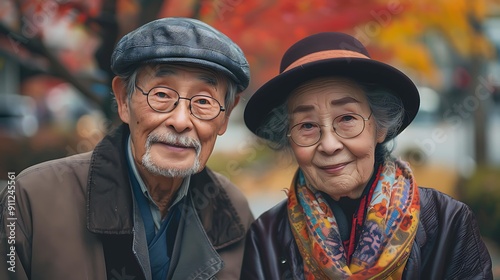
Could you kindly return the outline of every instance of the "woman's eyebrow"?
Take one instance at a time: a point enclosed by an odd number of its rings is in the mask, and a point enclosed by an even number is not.
[[[332,104],[330,105],[337,105],[335,106],[342,105],[343,105],[351,103],[361,103],[358,100],[352,97],[347,96],[342,98],[332,100],[330,103]]]
[[[314,106],[310,105],[299,105],[291,112],[292,114],[297,113],[306,112],[314,110]]]
[[[335,106],[339,106],[351,103],[360,103],[358,100],[352,97],[347,96],[341,98],[332,100],[330,103],[330,104]],[[298,105],[297,107],[293,109],[292,114],[295,113],[299,113],[312,111],[314,108],[314,106],[310,105]]]

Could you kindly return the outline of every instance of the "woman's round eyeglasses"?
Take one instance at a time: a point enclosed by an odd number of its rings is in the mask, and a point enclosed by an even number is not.
[[[155,112],[166,113],[173,111],[179,103],[180,99],[184,99],[189,101],[189,106],[191,114],[197,118],[203,120],[211,120],[217,117],[222,112],[226,110],[215,98],[204,95],[196,95],[190,98],[181,97],[177,91],[171,88],[164,86],[158,86],[154,87],[147,92],[143,91],[140,87],[136,85],[136,88],[143,94],[147,96],[147,101],[149,105]]]
[[[361,134],[365,127],[365,122],[369,120],[372,114],[371,112],[367,119],[356,113],[349,113],[337,116],[333,121],[332,125],[333,129],[338,136],[345,139],[353,138]],[[292,126],[287,136],[291,138],[293,142],[299,146],[306,147],[314,145],[319,142],[322,134],[321,127],[328,127],[330,126],[321,125],[315,122],[301,122]]]

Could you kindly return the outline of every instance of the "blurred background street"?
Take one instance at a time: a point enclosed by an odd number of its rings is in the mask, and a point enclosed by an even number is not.
[[[242,114],[247,100],[256,89],[278,72],[279,60],[285,50],[294,42],[307,35],[323,31],[340,31],[352,34],[367,46],[373,58],[392,64],[410,76],[418,86],[422,102],[417,118],[394,142],[394,155],[410,162],[419,185],[435,188],[468,204],[477,216],[483,236],[488,243],[495,266],[495,278],[500,279],[500,102],[500,0],[399,0],[318,0],[302,1],[268,0],[26,0],[0,0],[0,180],[6,180],[8,172],[20,173],[26,167],[44,161],[89,151],[114,127],[119,124],[110,87],[113,76],[109,68],[111,52],[117,40],[124,34],[148,21],[164,16],[183,16],[197,18],[219,29],[240,45],[249,60],[252,76],[250,87],[243,94],[239,104],[232,114],[228,131],[218,141],[208,166],[230,178],[248,197],[255,216],[259,215],[286,197],[285,192],[297,167],[289,155],[272,150],[250,133],[243,124]]]

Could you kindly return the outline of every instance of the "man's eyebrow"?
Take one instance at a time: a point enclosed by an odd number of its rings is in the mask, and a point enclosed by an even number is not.
[[[199,73],[197,76],[198,79],[208,84],[209,85],[216,87],[218,84],[218,80],[215,76],[208,73]],[[157,77],[163,77],[173,75],[176,73],[176,70],[172,68],[167,66],[163,67],[159,66],[161,67],[158,67],[156,72],[155,75]]]
[[[203,74],[203,73],[199,75],[198,74],[198,79],[199,79],[205,82],[210,85],[214,86],[215,88],[218,84],[218,80],[213,75],[207,74]]]
[[[172,68],[163,66],[164,67],[161,66],[157,67],[155,75],[157,77],[162,77],[172,75],[176,74],[175,73],[175,72]]]
[[[360,103],[359,101],[352,97],[350,97],[346,96],[348,97],[344,97],[337,99],[335,99],[330,102],[331,105],[339,106],[351,103]],[[310,105],[299,105],[291,112],[294,113],[298,113],[312,111],[314,108],[314,106]]]

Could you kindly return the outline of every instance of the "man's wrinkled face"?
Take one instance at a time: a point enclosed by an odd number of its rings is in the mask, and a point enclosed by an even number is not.
[[[136,89],[130,99],[117,98],[119,108],[120,118],[129,125],[131,134],[132,152],[136,164],[141,165],[149,172],[153,174],[171,177],[184,177],[200,171],[205,165],[214,147],[217,135],[222,135],[227,128],[228,120],[226,113],[222,112],[212,120],[202,120],[197,118],[191,113],[189,100],[179,99],[174,109],[167,113],[161,113],[152,109],[147,101],[147,96]],[[152,87],[162,86],[171,88],[178,92],[181,98],[190,98],[196,95],[209,96],[216,99],[220,104],[224,104],[227,86],[225,81],[210,71],[198,68],[183,66],[162,65],[157,67],[145,67],[141,69],[137,77],[136,84],[147,94]]]

